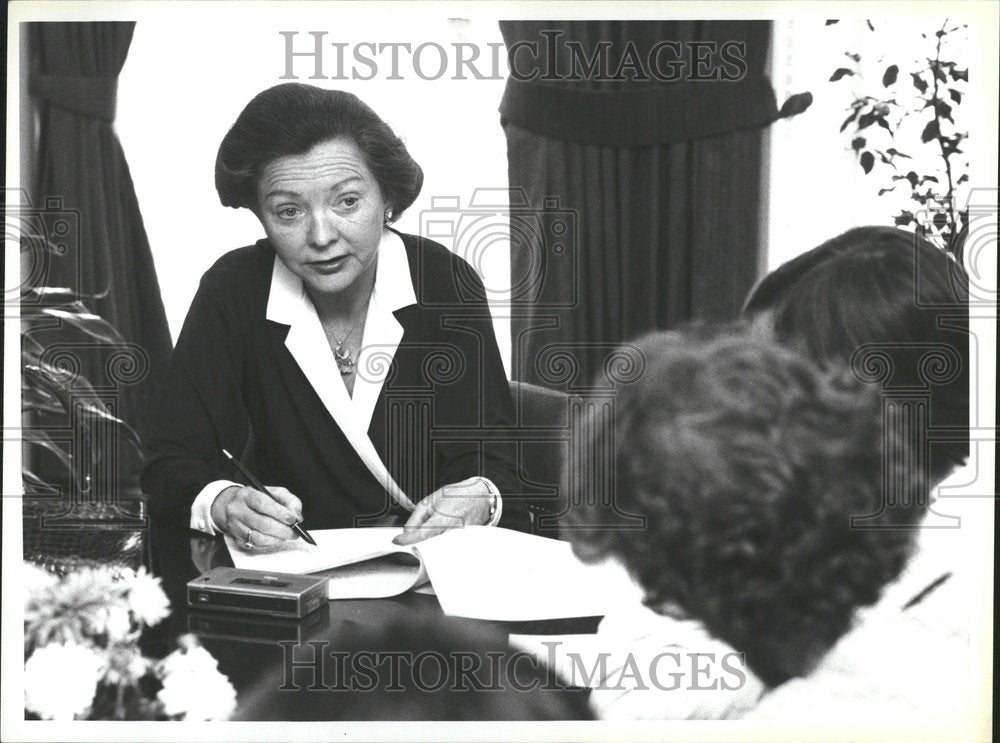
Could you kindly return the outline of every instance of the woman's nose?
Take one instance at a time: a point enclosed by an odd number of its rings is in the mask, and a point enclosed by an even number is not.
[[[307,238],[310,246],[317,249],[322,249],[334,242],[339,238],[339,233],[333,219],[328,215],[324,213],[320,213],[313,216],[310,221]]]

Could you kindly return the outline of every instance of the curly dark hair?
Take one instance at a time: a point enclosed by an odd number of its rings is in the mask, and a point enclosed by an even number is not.
[[[611,451],[614,465],[601,468],[579,456],[567,472],[571,506],[564,518],[566,533],[583,560],[617,556],[644,588],[648,607],[700,620],[711,633],[745,654],[749,666],[770,686],[806,673],[849,627],[856,608],[876,602],[883,587],[898,576],[912,548],[912,529],[878,527],[900,523],[912,506],[883,498],[882,432],[873,390],[847,375],[822,370],[793,350],[755,332],[729,328],[711,333],[702,330],[649,335],[636,343],[645,360],[645,372],[635,383],[615,385],[613,427],[590,426],[590,451]],[[616,510],[645,518],[642,532],[614,527],[619,516],[606,505],[573,492],[592,472],[604,470]],[[852,517],[864,517],[864,527],[852,526]],[[904,467],[905,457],[894,457],[892,466]]]
[[[929,392],[927,425],[943,435],[930,438],[929,476],[936,483],[968,458],[969,362],[968,277],[962,265],[923,238],[893,227],[871,226],[851,229],[779,267],[760,282],[746,302],[745,313],[766,317],[780,340],[794,345],[820,364],[852,364],[859,370],[860,353],[866,353],[885,370],[876,383],[882,390],[916,390]]]
[[[344,91],[324,89],[300,83],[287,83],[274,86],[258,94],[248,103],[222,141],[217,155],[215,171],[216,188],[223,206],[254,208],[257,200],[256,192],[257,182],[264,167],[279,157],[305,154],[317,144],[341,137],[350,138],[362,153],[390,210],[390,221],[397,219],[415,200],[423,185],[423,171],[410,155],[403,142],[377,114],[355,95]]]

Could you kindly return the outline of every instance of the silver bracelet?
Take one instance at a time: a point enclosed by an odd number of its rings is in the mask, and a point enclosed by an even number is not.
[[[490,494],[490,509],[486,524],[492,523],[497,511],[499,493],[491,481],[484,477],[479,476],[479,480],[486,488]]]

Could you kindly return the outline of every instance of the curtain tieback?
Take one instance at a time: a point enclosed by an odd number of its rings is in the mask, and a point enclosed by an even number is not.
[[[113,122],[115,117],[118,77],[78,77],[32,73],[30,80],[30,89],[32,93],[52,106],[86,117]]]
[[[500,108],[502,122],[560,140],[615,147],[643,147],[699,139],[736,130],[766,126],[781,118],[801,113],[812,102],[809,93],[794,96],[778,111],[769,77],[759,75],[732,82],[647,84],[615,89],[593,89],[508,79]]]

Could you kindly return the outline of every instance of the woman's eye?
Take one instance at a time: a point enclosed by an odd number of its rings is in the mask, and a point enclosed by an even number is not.
[[[294,207],[281,207],[277,212],[278,216],[285,219],[290,219],[295,217],[298,213],[298,209]]]
[[[356,196],[346,196],[340,201],[343,205],[349,208],[353,208],[355,206],[359,203],[359,198]]]

